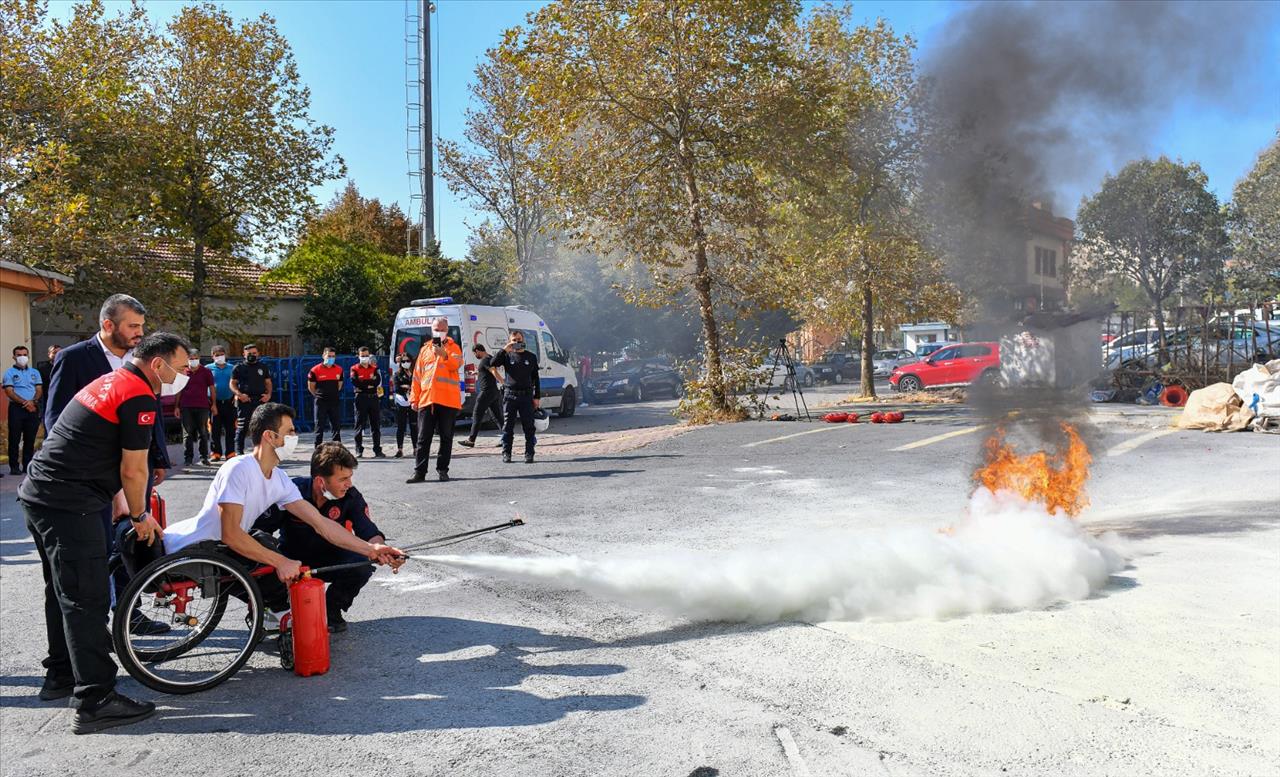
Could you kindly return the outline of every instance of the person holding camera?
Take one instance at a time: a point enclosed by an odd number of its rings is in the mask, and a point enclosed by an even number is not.
[[[462,393],[460,376],[463,360],[461,348],[449,335],[447,319],[440,317],[433,322],[431,341],[423,343],[416,360],[410,397],[410,405],[418,414],[419,435],[415,455],[415,471],[406,483],[422,483],[429,463],[433,435],[439,437],[440,447],[437,457],[436,468],[439,481],[447,483],[455,423],[462,406]]]
[[[503,449],[502,460],[505,464],[511,462],[515,422],[518,415],[525,437],[524,463],[533,463],[536,443],[534,413],[540,404],[541,396],[538,359],[536,355],[527,351],[523,332],[514,329],[509,336],[509,342],[491,361],[492,368],[504,368],[504,418],[502,442]]]

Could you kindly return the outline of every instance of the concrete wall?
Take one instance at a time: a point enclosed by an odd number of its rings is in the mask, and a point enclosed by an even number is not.
[[[33,348],[29,296],[27,292],[20,290],[0,287],[0,355],[5,370],[11,363],[12,349],[19,344]],[[43,355],[32,360],[32,364],[43,359]]]

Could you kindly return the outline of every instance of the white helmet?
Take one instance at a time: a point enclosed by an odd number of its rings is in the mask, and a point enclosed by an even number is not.
[[[544,409],[539,408],[534,411],[534,420],[535,430],[540,433],[546,432],[549,428],[550,422],[550,418]]]

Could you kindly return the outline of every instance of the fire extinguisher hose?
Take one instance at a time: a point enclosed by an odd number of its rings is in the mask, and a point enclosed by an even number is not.
[[[418,551],[429,550],[448,546],[490,533],[497,533],[513,527],[524,525],[524,521],[518,517],[505,523],[445,536],[412,544],[400,549],[407,553],[400,558],[420,560],[430,560],[429,556],[410,555],[407,551]],[[346,563],[315,568],[308,571],[310,575],[323,577],[324,573],[336,572],[376,564],[372,559],[363,561]]]

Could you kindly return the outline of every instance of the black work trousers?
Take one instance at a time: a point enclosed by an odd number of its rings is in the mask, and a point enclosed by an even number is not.
[[[24,471],[34,456],[35,442],[40,420],[38,412],[27,410],[16,402],[10,402],[8,406],[8,450],[9,464],[11,471],[15,472],[20,468]]]
[[[382,454],[380,439],[381,433],[380,410],[380,400],[376,393],[357,393],[355,400],[355,412],[356,418],[354,439],[357,455],[362,454],[364,447],[363,443],[365,428],[371,427],[373,450],[375,454]]]
[[[360,567],[324,573],[320,576],[329,585],[326,591],[326,604],[329,609],[345,611],[350,609],[356,597],[374,573],[374,565],[370,563]],[[321,567],[367,561],[366,556],[329,545],[329,550],[317,553],[302,553],[298,558],[303,564],[314,569]]]
[[[513,446],[515,424],[518,416],[524,435],[525,443],[524,452],[525,456],[533,456],[536,444],[534,417],[533,395],[531,390],[519,390],[507,389],[504,393],[504,419],[502,445],[504,454],[510,454]]]
[[[110,655],[110,638],[106,625],[110,602],[107,543],[99,511],[79,513],[23,503],[27,526],[35,541],[44,579],[44,603],[48,653],[42,663],[49,677],[60,684],[69,679],[74,681],[72,708],[93,710],[114,690],[117,667]]]
[[[263,403],[257,399],[253,399],[248,402],[236,402],[236,453],[242,455],[245,451],[245,441],[248,431],[248,425],[254,411]],[[249,446],[252,447],[252,441]]]
[[[406,428],[409,432],[410,443],[416,449],[418,434],[418,412],[407,406],[395,405],[397,450],[403,450]]]
[[[181,420],[183,429],[184,447],[184,464],[191,464],[193,460],[193,449],[198,438],[200,459],[207,460],[209,456],[209,448],[210,436],[209,431],[210,409],[201,407],[181,407]]]
[[[323,437],[326,423],[331,431],[331,441],[341,442],[341,399],[323,399],[316,397],[314,404],[315,432],[315,446],[319,446],[324,441]]]
[[[219,399],[217,403],[217,413],[212,416],[211,423],[212,429],[211,438],[212,452],[220,456],[224,454],[224,446],[227,457],[235,452],[236,423],[237,417],[234,399]]]
[[[459,409],[435,404],[430,404],[418,411],[418,441],[415,456],[415,473],[425,474],[429,464],[432,440],[433,436],[438,436],[440,445],[435,469],[439,472],[448,473],[451,457],[454,429]]]
[[[503,429],[502,400],[501,394],[495,391],[478,394],[475,399],[469,438],[473,442],[477,439],[480,429],[484,422],[487,415],[492,414],[496,425],[499,429]]]

